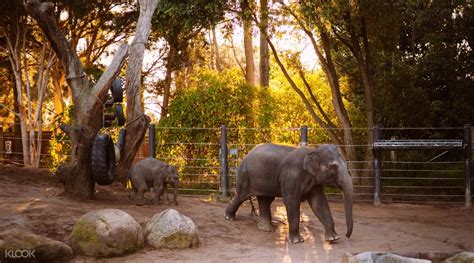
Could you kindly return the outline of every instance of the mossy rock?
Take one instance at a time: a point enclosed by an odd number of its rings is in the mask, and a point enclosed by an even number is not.
[[[144,239],[142,229],[138,222],[125,212],[117,209],[103,209],[90,212],[82,216],[74,225],[70,239],[71,246],[76,253],[88,256],[99,257],[109,257],[122,255],[132,253],[144,247]]]
[[[463,252],[457,254],[452,257],[449,258],[444,261],[446,263],[474,263],[474,252]]]
[[[14,261],[18,262],[22,260],[30,262],[63,262],[68,260],[73,257],[73,250],[67,245],[62,242],[38,235],[24,228],[14,226],[7,229],[0,231],[0,262],[5,262]],[[13,255],[14,251],[23,251],[23,257],[14,259],[15,256]]]

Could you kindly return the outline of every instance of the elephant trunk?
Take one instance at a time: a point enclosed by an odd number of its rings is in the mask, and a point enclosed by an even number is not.
[[[344,210],[346,219],[347,231],[346,235],[349,239],[350,238],[353,228],[353,219],[352,215],[353,205],[353,188],[352,179],[349,175],[348,180],[342,189],[344,198]]]
[[[173,184],[174,183],[173,199],[175,204],[177,205],[178,204],[177,199],[179,185],[179,181],[178,180],[174,180]]]

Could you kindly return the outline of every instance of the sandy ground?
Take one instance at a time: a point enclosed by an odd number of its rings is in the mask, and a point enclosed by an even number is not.
[[[330,244],[323,241],[323,228],[306,203],[302,203],[301,229],[305,242],[298,244],[289,244],[286,240],[288,228],[285,210],[281,200],[276,200],[272,206],[276,232],[261,232],[256,227],[256,223],[250,214],[250,206],[247,202],[238,211],[236,221],[224,221],[225,203],[210,201],[208,197],[198,196],[179,197],[179,206],[151,205],[136,207],[128,197],[128,193],[116,186],[98,187],[95,199],[84,201],[72,199],[61,194],[62,186],[49,173],[40,170],[20,169],[0,166],[0,228],[15,224],[23,225],[36,233],[66,242],[76,219],[83,214],[92,210],[106,208],[118,208],[132,215],[143,227],[154,214],[170,207],[174,208],[192,218],[198,226],[200,237],[200,245],[196,248],[180,250],[163,249],[159,250],[148,247],[141,251],[128,256],[97,260],[80,256],[74,257],[73,262],[255,262],[339,262],[345,252],[355,253],[364,251],[421,252],[435,251],[440,252],[474,251],[474,209],[466,210],[461,207],[388,204],[377,207],[364,203],[356,203],[354,209],[354,231],[350,240],[344,236],[346,229],[342,203],[330,203],[331,208],[336,224],[336,231],[342,236],[338,242]]]

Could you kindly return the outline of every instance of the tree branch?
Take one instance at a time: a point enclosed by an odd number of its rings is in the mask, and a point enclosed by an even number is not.
[[[66,71],[66,78],[71,89],[75,100],[77,100],[82,88],[88,86],[88,81],[81,63],[80,60],[75,51],[60,30],[54,18],[54,4],[50,2],[41,2],[38,0],[26,0],[25,8],[28,12],[37,22],[39,26],[45,34],[49,41],[59,60]]]
[[[112,85],[114,79],[119,73],[125,62],[125,60],[128,54],[128,46],[126,43],[122,43],[116,52],[110,64],[94,86],[92,93],[97,97],[101,97],[102,93],[106,92],[108,88]]]

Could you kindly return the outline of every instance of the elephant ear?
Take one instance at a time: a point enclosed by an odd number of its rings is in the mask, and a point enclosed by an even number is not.
[[[168,165],[167,168],[168,175],[170,178],[171,180],[175,175],[176,174],[177,174],[176,168],[174,166],[170,165]]]
[[[319,168],[319,163],[320,165],[321,158],[317,152],[311,152],[304,157],[303,168],[311,174],[316,175]]]

